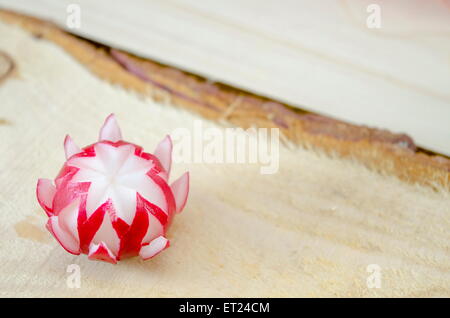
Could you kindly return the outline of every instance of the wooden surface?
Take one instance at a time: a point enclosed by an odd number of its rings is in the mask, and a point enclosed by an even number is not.
[[[293,0],[280,2],[275,0],[260,1],[250,0],[227,1],[167,0],[134,0],[125,2],[104,0],[91,1],[79,0],[81,11],[81,28],[70,31],[138,54],[152,58],[228,83],[314,111],[359,124],[364,124],[410,134],[419,146],[450,155],[450,29],[450,6],[448,0],[381,0],[376,2],[381,8],[381,29],[367,29],[367,6],[374,2],[370,0],[358,1],[322,1]],[[72,0],[11,1],[0,0],[0,5],[51,20],[66,28],[67,6]]]
[[[450,193],[404,183],[395,178],[377,174],[354,162],[328,157],[316,152],[300,149],[280,148],[280,171],[273,175],[260,175],[258,165],[215,164],[176,164],[173,171],[174,178],[186,169],[191,172],[191,193],[186,209],[175,221],[168,235],[173,245],[156,259],[146,262],[135,258],[113,265],[90,261],[84,256],[74,256],[66,253],[44,228],[46,217],[35,200],[35,185],[38,178],[55,176],[64,160],[62,141],[67,132],[81,145],[87,145],[97,138],[98,129],[107,113],[116,113],[126,139],[151,150],[163,135],[179,127],[192,128],[192,120],[201,118],[187,112],[142,98],[100,80],[53,43],[31,36],[18,28],[0,23],[0,49],[14,60],[16,67],[15,73],[0,84],[0,142],[4,150],[0,159],[0,296],[11,296],[245,296],[450,296],[450,259],[449,255]],[[381,270],[381,288],[369,289],[366,283],[369,274],[366,267],[376,263]],[[66,267],[71,264],[79,264],[81,271],[81,288],[70,289],[66,283],[70,275]],[[204,127],[213,127],[212,123],[203,120]]]
[[[356,161],[371,169],[393,176],[410,183],[424,185],[437,189],[450,189],[450,160],[440,156],[435,156],[417,148],[409,136],[402,134],[396,134],[389,131],[352,124],[316,114],[300,111],[294,107],[218,83],[212,83],[206,79],[148,59],[139,58],[128,53],[95,44],[65,32],[55,25],[42,20],[9,11],[0,10],[0,20],[10,24],[19,26],[37,38],[47,40],[59,46],[94,75],[110,83],[152,99],[158,102],[165,102],[177,107],[181,107],[222,125],[232,125],[246,129],[250,127],[278,128],[283,142],[295,146],[310,148],[335,156]],[[2,63],[4,71],[8,72],[8,63]],[[14,65],[10,58],[9,68]],[[2,56],[8,60],[7,55]]]

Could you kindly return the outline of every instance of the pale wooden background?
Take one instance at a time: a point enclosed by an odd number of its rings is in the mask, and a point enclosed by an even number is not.
[[[137,143],[150,152],[164,135],[182,126],[192,131],[194,121],[202,118],[169,105],[158,104],[111,85],[95,76],[54,43],[31,36],[20,28],[0,23],[0,49],[13,58],[17,66],[17,73],[0,84],[0,144],[3,150],[0,159],[0,296],[16,297],[135,296],[143,297],[162,296],[207,297],[260,296],[309,297],[330,296],[450,296],[450,259],[449,255],[450,193],[404,183],[393,177],[383,176],[354,162],[329,157],[311,150],[280,148],[280,170],[274,175],[260,175],[259,165],[187,163],[173,165],[172,180],[188,169],[191,176],[190,196],[184,212],[176,218],[168,236],[172,243],[169,249],[150,261],[144,262],[136,257],[115,265],[87,260],[86,255],[74,256],[64,251],[45,229],[46,215],[38,205],[35,195],[35,185],[39,177],[54,178],[64,161],[63,138],[68,132],[81,147],[95,141],[104,118],[112,111],[116,114],[126,140]],[[380,265],[381,288],[368,288],[367,281],[370,274],[367,270],[369,264]],[[66,284],[71,275],[66,271],[70,264],[80,265],[81,287],[73,289]],[[204,119],[203,127],[222,128]]]
[[[308,109],[352,122],[408,133],[423,147],[450,155],[450,0],[361,0],[357,1],[257,0],[206,1],[190,0],[143,0],[121,1],[99,0],[77,0],[81,7],[81,29],[72,29],[75,33],[207,76],[213,80],[218,80]],[[47,18],[66,28],[67,6],[72,0],[7,1],[0,0],[0,6]],[[379,4],[381,9],[381,29],[370,29],[366,27],[367,6],[372,3]]]

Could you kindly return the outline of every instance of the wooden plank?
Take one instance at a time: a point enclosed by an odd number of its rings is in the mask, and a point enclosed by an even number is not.
[[[158,102],[169,102],[174,106],[183,108],[198,114],[204,118],[226,125],[230,124],[244,128],[278,128],[283,141],[290,145],[311,148],[326,154],[356,161],[375,171],[394,176],[412,184],[426,185],[435,189],[450,189],[450,160],[440,156],[435,156],[416,148],[411,138],[403,134],[396,134],[383,130],[354,125],[315,114],[297,110],[292,106],[287,105],[218,83],[212,83],[208,80],[150,60],[141,58],[78,38],[45,21],[8,11],[0,10],[0,20],[20,26],[38,38],[50,41],[58,45],[98,77],[115,85],[151,98]],[[9,57],[10,63],[6,63],[4,69],[13,63]]]
[[[76,257],[65,252],[44,229],[46,217],[34,199],[36,178],[55,176],[64,159],[62,143],[65,134],[69,133],[82,146],[94,141],[105,115],[116,112],[126,138],[151,150],[162,136],[180,127],[192,130],[192,122],[201,118],[190,113],[136,96],[97,78],[60,48],[49,42],[37,39],[17,28],[0,23],[0,48],[12,58],[17,66],[18,76],[8,78],[0,84],[0,116],[5,124],[0,125],[0,142],[6,150],[0,158],[1,180],[0,209],[0,296],[145,296],[368,296],[450,296],[450,261],[448,257],[450,198],[447,192],[406,184],[395,178],[375,173],[354,162],[332,158],[310,150],[280,147],[280,171],[270,176],[259,174],[259,165],[219,164],[175,164],[173,177],[188,169],[192,172],[191,194],[185,211],[175,221],[169,235],[173,246],[151,262],[143,262],[136,258],[125,261],[116,266],[87,260],[85,256]],[[81,268],[81,288],[69,289],[67,267],[75,263]],[[369,288],[367,281],[370,274],[367,270],[370,264],[377,264],[381,272],[381,288]],[[204,127],[222,128],[203,119]]]
[[[285,1],[281,7],[278,1],[270,0],[261,5],[259,1],[194,1],[186,0],[152,1],[135,0],[127,2],[126,7],[120,2],[81,0],[82,26],[71,31],[96,40],[193,71],[200,74],[308,109],[352,122],[408,133],[423,147],[450,155],[450,97],[449,93],[450,67],[448,56],[450,49],[450,11],[446,1],[378,1],[382,11],[382,29],[370,29],[366,27],[367,7],[372,1]],[[53,0],[28,2],[23,0],[11,2],[0,0],[0,5],[50,19],[66,28],[68,0],[60,1]]]

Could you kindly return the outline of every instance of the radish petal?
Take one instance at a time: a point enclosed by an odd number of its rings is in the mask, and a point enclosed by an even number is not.
[[[121,230],[118,226],[116,231],[120,237],[120,249],[117,255],[120,259],[138,255],[140,249],[142,245],[142,241],[148,227],[149,221],[148,213],[143,209],[137,209],[137,211],[133,221],[126,231],[122,231],[126,228],[123,226]],[[140,198],[136,199],[141,202]],[[139,194],[135,195],[139,198]]]
[[[189,189],[189,172],[186,172],[179,178],[171,184],[171,188],[175,199],[176,207],[176,212],[179,213],[182,211],[186,203],[188,195]]]
[[[122,140],[122,136],[120,128],[115,118],[114,114],[110,114],[106,119],[100,131],[99,137],[99,141],[106,140],[113,142],[116,142]]]
[[[114,255],[118,254],[120,246],[120,240],[115,229],[114,229],[109,213],[105,213],[103,217],[102,223],[92,239],[91,243],[95,244],[99,244],[102,242],[107,242],[110,249]],[[108,210],[114,209],[111,203]]]
[[[146,244],[152,241],[159,236],[164,234],[164,227],[163,225],[157,217],[151,213],[148,213],[148,226],[147,231],[143,239],[142,240],[142,244]]]
[[[80,201],[79,199],[75,199],[68,205],[58,213],[57,218],[58,216],[58,223],[62,230],[67,233],[71,235],[75,240],[79,250],[79,243],[78,224],[78,220]]]
[[[72,138],[68,135],[66,135],[64,142],[64,147],[66,159],[68,159],[74,155],[80,153],[81,151],[81,150],[75,143]]]
[[[37,197],[38,201],[41,206],[46,212],[49,217],[52,213],[53,203],[53,199],[55,195],[56,191],[56,189],[51,180],[47,179],[39,179],[38,182],[36,192]]]
[[[160,236],[153,240],[147,245],[142,246],[141,251],[140,249],[139,255],[145,260],[147,260],[155,256],[165,249],[169,247],[170,243],[164,236]]]
[[[72,254],[79,255],[80,253],[79,244],[73,236],[68,232],[62,229],[59,223],[59,218],[56,216],[51,216],[47,223],[47,228],[53,235],[63,248],[67,251]]]
[[[159,160],[161,164],[169,176],[170,172],[172,159],[172,150],[173,146],[171,138],[168,134],[157,146],[155,150],[154,154]]]
[[[105,261],[110,263],[115,264],[117,263],[117,259],[115,255],[109,250],[107,246],[104,242],[100,242],[100,244],[96,244],[92,243],[89,248],[89,252],[88,257],[91,260],[96,260]]]

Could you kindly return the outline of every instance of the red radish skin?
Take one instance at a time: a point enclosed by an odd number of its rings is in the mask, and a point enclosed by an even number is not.
[[[51,214],[52,215],[51,211],[51,207],[53,203],[53,198],[55,195],[56,189],[51,180],[47,179],[39,179],[38,182],[36,190],[38,201],[41,206],[50,218]]]
[[[172,156],[171,157],[173,147],[172,142],[172,141],[169,135],[167,135],[158,145],[155,150],[154,154],[160,161],[164,169],[167,173],[168,174],[170,174],[170,170],[171,166]]]
[[[175,204],[177,207],[177,213],[179,213],[183,210],[185,205],[187,201],[187,197],[189,190],[189,173],[187,172],[184,174],[171,185],[171,189],[176,201]]]
[[[74,255],[87,254],[89,259],[107,262],[115,264],[122,259],[138,256],[145,260],[152,258],[168,247],[170,243],[166,237],[166,233],[175,213],[181,212],[186,204],[189,190],[189,176],[187,172],[169,186],[168,182],[172,160],[172,140],[168,135],[157,145],[154,154],[144,152],[141,147],[122,140],[122,134],[113,113],[106,118],[99,134],[99,141],[82,149],[77,146],[70,136],[66,136],[64,143],[66,161],[55,180],[43,179],[38,180],[36,191],[38,202],[49,217],[47,228],[66,251]]]
[[[66,137],[64,141],[64,147],[65,151],[66,159],[68,159],[72,156],[76,154],[81,152],[81,149],[77,146],[69,135],[66,135]]]

